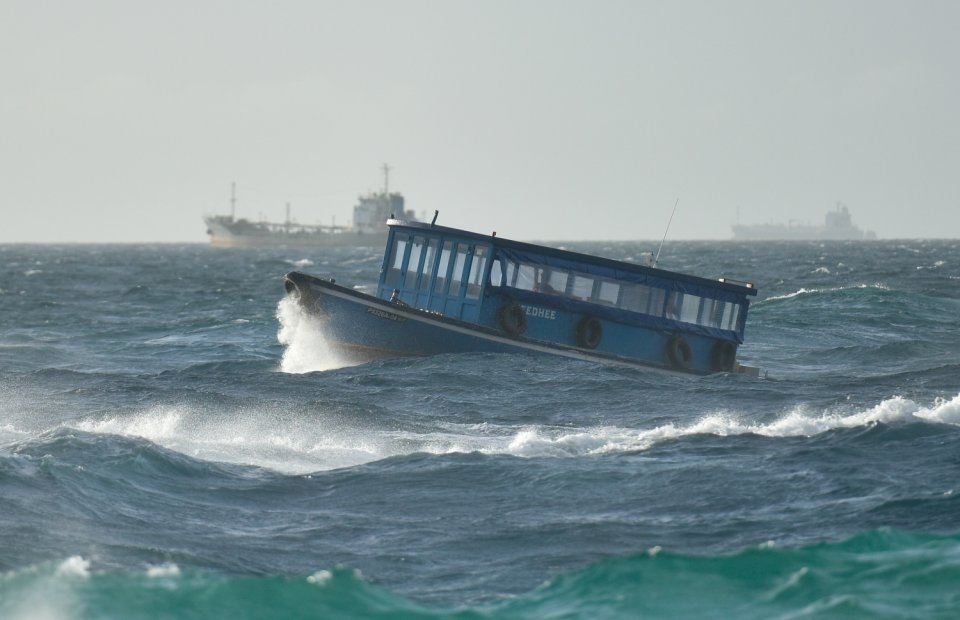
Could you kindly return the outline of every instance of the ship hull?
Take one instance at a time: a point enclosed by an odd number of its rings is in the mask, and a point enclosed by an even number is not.
[[[337,232],[290,232],[257,230],[238,233],[209,217],[206,221],[211,246],[223,248],[250,248],[283,247],[309,248],[347,246],[354,247],[382,247],[386,239],[386,233],[364,233],[347,231]]]
[[[733,240],[744,241],[839,241],[868,239],[873,237],[857,229],[831,229],[823,227],[805,226],[733,226]]]

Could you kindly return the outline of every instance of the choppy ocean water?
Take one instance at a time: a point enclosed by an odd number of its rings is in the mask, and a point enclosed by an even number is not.
[[[672,243],[660,258],[665,269],[753,280],[761,291],[750,312],[741,360],[766,370],[767,379],[728,376],[688,379],[546,357],[471,355],[395,360],[338,368],[314,325],[283,299],[282,273],[297,269],[368,287],[376,283],[379,250],[217,250],[201,245],[109,246],[0,245],[0,618],[797,618],[960,618],[960,241],[879,241],[861,243]],[[566,247],[622,259],[638,257],[651,243],[577,243]]]

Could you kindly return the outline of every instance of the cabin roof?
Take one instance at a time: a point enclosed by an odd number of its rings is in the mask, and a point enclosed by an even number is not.
[[[393,229],[405,229],[411,232],[435,236],[449,236],[492,244],[494,247],[561,260],[565,262],[604,267],[612,270],[629,271],[634,273],[681,281],[705,287],[729,291],[747,295],[757,295],[757,290],[752,284],[706,278],[608,258],[526,242],[517,241],[497,236],[493,233],[489,235],[427,223],[396,219],[389,219],[386,224]]]

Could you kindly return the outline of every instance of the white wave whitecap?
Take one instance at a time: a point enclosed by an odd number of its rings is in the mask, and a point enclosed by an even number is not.
[[[849,413],[813,413],[804,407],[797,408],[769,423],[754,423],[743,421],[740,416],[724,412],[705,415],[689,425],[666,424],[645,431],[621,428],[597,428],[583,431],[554,433],[541,429],[525,429],[517,433],[508,446],[508,452],[520,456],[571,456],[647,450],[658,443],[697,435],[734,436],[752,434],[771,438],[813,436],[832,430],[858,428],[880,423],[889,424],[916,421],[960,425],[960,394],[950,400],[937,400],[932,407],[924,407],[899,396],[884,401],[868,410]]]
[[[512,425],[445,423],[429,431],[359,426],[318,410],[309,418],[284,419],[282,412],[257,410],[208,411],[186,407],[157,407],[132,415],[103,417],[74,423],[77,428],[88,432],[145,438],[168,449],[203,460],[261,467],[284,473],[301,474],[354,466],[393,457],[422,453],[439,455],[471,452],[527,458],[564,458],[646,451],[660,443],[698,435],[725,437],[751,434],[770,438],[812,436],[833,430],[866,427],[879,423],[898,424],[920,421],[960,426],[960,394],[950,400],[939,400],[927,408],[897,395],[866,410],[815,412],[802,405],[769,422],[757,423],[732,412],[714,412],[695,419],[689,424],[669,423],[646,429],[606,426],[574,428],[539,425]]]
[[[292,260],[288,259],[286,262],[293,266],[301,269],[307,267],[314,266],[315,262],[307,258],[301,258],[303,259]]]
[[[7,580],[8,589],[0,597],[0,615],[6,620],[69,620],[78,617],[77,609],[81,609],[81,596],[77,593],[90,576],[90,562],[80,556],[72,556],[54,566],[34,566],[15,573],[0,574],[0,580]],[[17,581],[18,577],[30,575],[31,580],[21,581],[20,587],[8,588],[12,580]]]
[[[63,577],[74,577],[85,578],[90,575],[90,562],[80,556],[71,556],[60,564],[57,568],[56,575]]]
[[[164,563],[166,564],[148,566],[146,573],[147,577],[154,579],[169,577],[178,577],[181,573],[179,567],[173,563]]]
[[[872,289],[884,291],[890,290],[886,284],[879,283],[873,284],[862,284],[851,286],[846,286],[826,288],[806,288],[802,287],[795,292],[772,296],[766,298],[756,303],[764,303],[789,299],[810,295],[838,292],[846,290],[857,289]]]

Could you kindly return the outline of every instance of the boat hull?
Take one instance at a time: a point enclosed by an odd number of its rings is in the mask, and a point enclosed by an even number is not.
[[[592,362],[656,370],[674,374],[691,374],[691,370],[680,372],[667,366],[518,336],[510,336],[499,330],[442,316],[438,314],[385,300],[338,285],[334,282],[295,272],[285,275],[286,292],[296,298],[305,311],[320,321],[325,339],[338,355],[352,363],[360,363],[389,357],[420,356],[472,352],[545,354]]]

